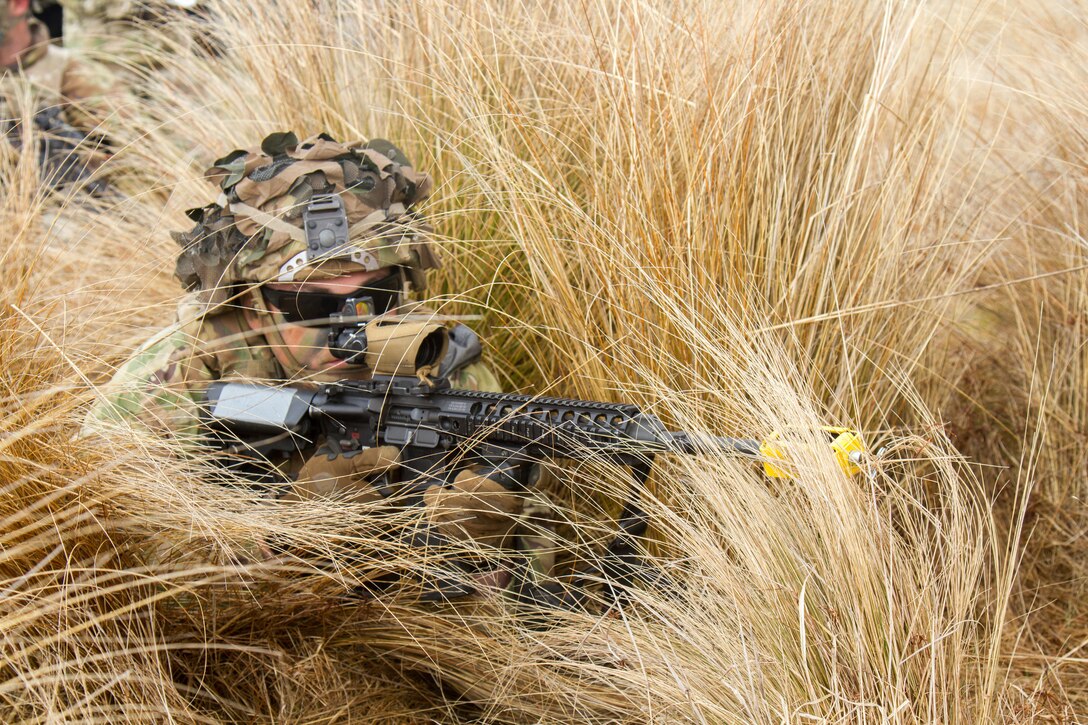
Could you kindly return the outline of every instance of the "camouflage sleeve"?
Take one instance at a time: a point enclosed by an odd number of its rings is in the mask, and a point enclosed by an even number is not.
[[[60,92],[66,104],[65,114],[69,123],[87,134],[103,134],[105,122],[112,112],[120,97],[117,83],[102,66],[71,58],[66,65],[62,76]]]
[[[184,332],[180,325],[175,325],[156,336],[138,350],[134,357],[117,371],[111,380],[99,390],[99,398],[89,412],[84,425],[84,434],[120,424],[127,424],[183,440],[195,440],[200,433],[199,406],[208,383],[219,377],[196,352],[192,336]]]

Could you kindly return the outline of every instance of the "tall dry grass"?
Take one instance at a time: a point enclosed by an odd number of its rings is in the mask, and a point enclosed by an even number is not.
[[[1083,621],[1062,628],[1024,618],[1058,581],[1083,587],[1075,556],[1081,521],[1052,514],[1078,495],[1080,390],[1071,377],[1039,371],[1080,370],[1081,339],[1060,311],[1080,309],[1084,284],[1068,274],[1006,284],[1077,263],[1068,228],[1080,178],[1064,166],[1022,175],[974,85],[965,92],[964,64],[1005,61],[981,40],[1001,7],[949,21],[939,5],[861,2],[454,2],[221,6],[209,33],[222,56],[181,53],[147,76],[111,129],[123,148],[111,164],[132,198],[99,208],[37,196],[26,163],[4,177],[4,430],[0,701],[9,720],[657,722],[872,721],[978,722],[1068,719],[1088,692],[1075,667]],[[173,314],[171,230],[187,227],[181,212],[212,197],[198,173],[214,157],[281,129],[393,139],[440,182],[428,212],[441,233],[446,262],[435,291],[452,309],[480,314],[490,360],[511,388],[638,402],[682,428],[759,435],[783,429],[795,443],[796,479],[769,482],[749,464],[732,460],[663,461],[648,504],[660,559],[676,586],[631,592],[632,604],[605,616],[568,613],[535,630],[498,602],[436,608],[396,597],[370,603],[345,595],[373,562],[376,512],[362,505],[275,504],[138,434],[103,442],[72,438],[96,382]],[[621,477],[604,469],[562,470],[556,496],[590,533]],[[864,478],[845,479],[824,449],[819,424],[853,424],[887,448]],[[254,543],[272,536],[324,553],[322,571],[298,562],[256,563]],[[1070,108],[1056,103],[1047,121],[1072,156],[1078,153]],[[1048,501],[1045,547],[1029,545],[1039,501]],[[427,569],[418,551],[391,550],[400,567]],[[1066,187],[1068,203],[1044,202],[1047,178]],[[1016,570],[1025,553],[1065,564],[1058,574],[1044,564]],[[1042,676],[1029,656],[1065,657]],[[1047,243],[1073,257],[1023,253]],[[959,454],[947,430],[957,430],[972,461]]]
[[[1077,88],[1088,45],[1083,2],[1006,8],[1001,24],[991,18],[983,40],[988,48],[1001,48],[1001,54],[979,52],[974,72],[989,82],[973,98],[974,113],[1000,125],[993,174],[1004,183],[1003,198],[991,224],[1005,224],[1005,240],[985,272],[985,281],[1001,288],[980,299],[972,329],[979,351],[979,372],[967,383],[974,406],[965,415],[980,421],[965,432],[962,449],[1001,467],[994,480],[1002,538],[1021,549],[1006,635],[1014,686],[1035,693],[1035,709],[1082,717],[1088,710],[1088,660],[1084,655],[1088,634],[1084,594],[1088,575],[1085,534],[1088,518],[1085,481],[1084,324],[1086,277],[1085,232],[1080,210],[1085,182],[1084,103]]]

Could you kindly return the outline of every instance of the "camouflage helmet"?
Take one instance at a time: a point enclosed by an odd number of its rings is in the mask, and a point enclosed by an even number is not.
[[[430,195],[433,183],[427,174],[414,170],[405,155],[388,141],[377,139],[364,144],[344,144],[322,133],[300,143],[294,133],[286,132],[266,136],[259,150],[237,150],[216,161],[204,174],[223,191],[215,203],[186,212],[195,225],[189,232],[171,234],[182,249],[174,272],[186,289],[199,291],[201,301],[210,307],[226,302],[234,285],[325,279],[354,271],[398,267],[404,271],[406,281],[414,291],[426,289],[426,270],[440,266],[429,237],[431,229],[412,208]]]

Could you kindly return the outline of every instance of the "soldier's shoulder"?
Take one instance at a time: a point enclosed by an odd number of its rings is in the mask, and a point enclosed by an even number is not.
[[[478,361],[464,366],[453,373],[450,377],[451,386],[455,388],[488,392],[502,392],[503,388],[497,377],[489,366],[482,362]]]
[[[70,66],[76,62],[68,49],[50,43],[42,45],[39,50],[33,51],[32,60],[23,64],[22,69],[22,75],[35,86],[52,94],[61,95],[65,76]]]
[[[102,419],[120,419],[139,415],[146,407],[149,396],[156,394],[156,389],[180,381],[186,371],[185,360],[193,355],[195,349],[193,337],[181,322],[176,322],[151,337],[123,364],[118,368],[108,382],[98,389],[100,404],[94,407],[95,416]]]
[[[103,65],[75,55],[63,48],[54,49],[64,53],[60,88],[60,92],[66,100],[78,102],[99,100],[116,93],[119,86],[117,76]]]
[[[197,296],[191,294],[183,297],[178,303],[173,323],[161,329],[139,346],[133,355],[115,374],[114,379],[119,384],[132,379],[164,383],[177,378],[173,366],[183,361],[192,362],[199,359],[203,368],[217,368],[215,351],[224,340],[232,340],[236,343],[242,335],[242,325],[237,315],[209,309],[201,304]]]
[[[203,316],[194,314],[191,306],[183,300],[174,322],[148,338],[98,391],[98,400],[91,410],[87,421],[113,422],[142,420],[152,413],[162,420],[161,412],[180,412],[191,408],[195,403],[199,388],[218,377],[214,357],[206,353],[207,324]]]
[[[78,104],[96,108],[114,95],[119,86],[114,75],[101,64],[89,61],[66,48],[48,42],[33,57],[33,61],[24,65],[21,75],[31,86],[37,96],[37,103],[45,107]],[[106,115],[103,108],[101,115]]]

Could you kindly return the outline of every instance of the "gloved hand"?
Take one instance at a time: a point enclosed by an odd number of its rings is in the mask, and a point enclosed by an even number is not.
[[[424,493],[424,504],[431,522],[439,533],[451,540],[458,541],[472,540],[483,545],[502,548],[509,546],[523,503],[522,497],[508,490],[499,482],[483,474],[479,467],[460,471],[451,484],[443,486],[433,486]]]
[[[381,498],[380,494],[372,484],[374,480],[386,473],[394,471],[399,465],[400,450],[392,445],[366,449],[349,458],[339,455],[332,459],[325,453],[319,452],[306,461],[301,468],[296,482],[282,499],[290,501],[335,497],[339,500],[355,503],[370,502]]]

